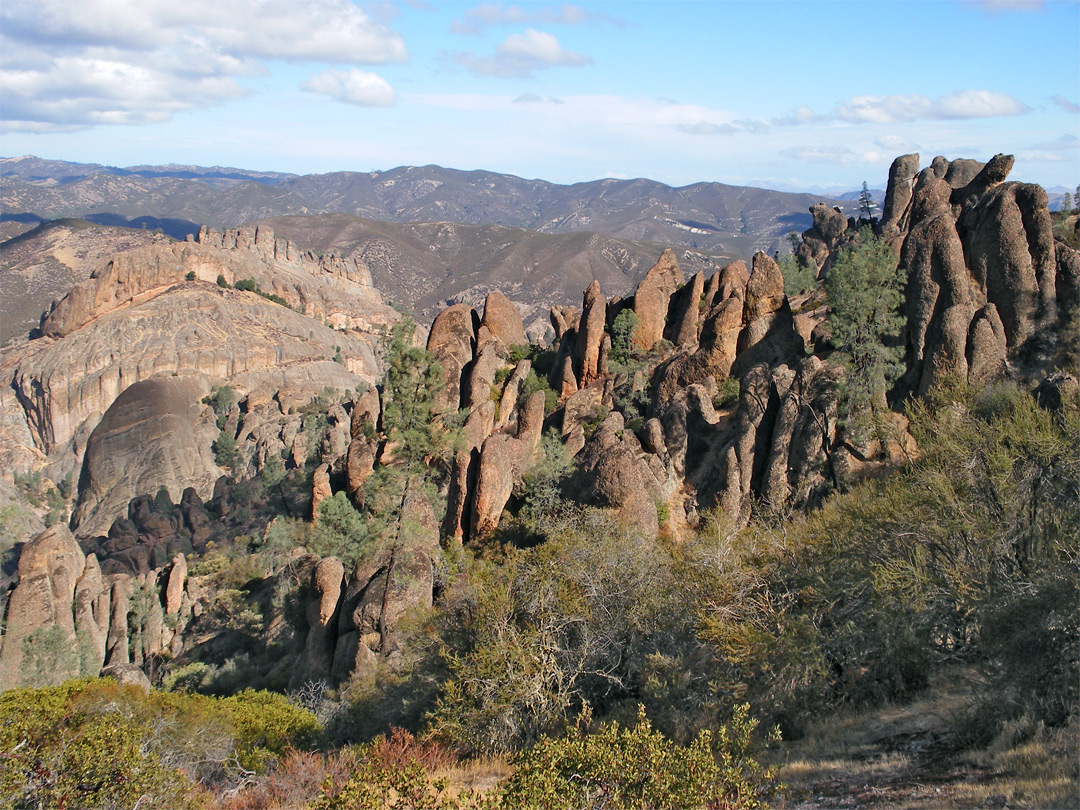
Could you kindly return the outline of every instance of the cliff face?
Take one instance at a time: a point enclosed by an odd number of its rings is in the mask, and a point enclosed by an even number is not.
[[[310,402],[326,387],[343,391],[374,382],[378,375],[375,347],[378,332],[398,317],[372,286],[366,268],[353,262],[303,253],[266,230],[246,229],[221,233],[203,231],[199,241],[150,246],[111,257],[42,316],[41,337],[0,353],[0,462],[5,470],[43,469],[54,482],[69,476],[81,486],[75,517],[80,537],[105,529],[134,495],[165,485],[176,498],[189,485],[206,495],[222,471],[209,458],[209,443],[218,432],[213,411],[201,401],[214,385],[229,385],[243,397],[254,392],[261,408],[252,407],[244,426],[249,434],[258,429],[259,416],[278,422],[278,447],[265,438],[252,472],[274,451],[288,451],[287,411]],[[113,406],[130,387],[153,380],[179,379],[140,388],[136,405]],[[128,460],[122,474],[105,473],[106,457]],[[264,294],[219,286],[219,277],[228,286],[247,279]],[[99,422],[107,412],[111,419],[99,430]],[[225,427],[240,431],[239,419]],[[167,460],[187,459],[179,467]]]

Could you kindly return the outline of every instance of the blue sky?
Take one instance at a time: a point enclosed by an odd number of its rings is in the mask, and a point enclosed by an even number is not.
[[[894,156],[917,150],[926,166],[936,154],[985,160],[999,151],[1017,155],[1013,179],[1074,188],[1080,181],[1080,3],[1075,0],[907,0],[903,2],[796,2],[358,3],[342,0],[5,0],[0,10],[0,153],[121,165],[179,163],[294,172],[364,171],[433,163],[460,169],[484,169],[565,183],[608,177],[647,177],[677,186],[702,181],[798,189],[883,185]]]

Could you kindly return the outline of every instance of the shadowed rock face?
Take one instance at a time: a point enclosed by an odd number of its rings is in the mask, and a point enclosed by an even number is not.
[[[441,312],[433,321],[427,342],[427,350],[442,367],[445,375],[446,386],[438,395],[438,405],[444,410],[455,411],[461,406],[462,386],[462,373],[472,359],[476,341],[475,313],[467,304],[457,304]]]
[[[1007,361],[1031,343],[1042,353],[1075,296],[1062,269],[1077,254],[1065,244],[1054,245],[1045,191],[1037,186],[1005,181],[1013,164],[1012,156],[998,155],[985,165],[972,161],[947,161],[941,157],[920,174],[913,191],[908,229],[901,233],[900,267],[909,277],[906,295],[908,364],[906,383],[910,390],[921,395],[950,374],[959,374],[980,385],[1006,372]]]
[[[179,378],[156,378],[139,382],[126,389],[110,407],[92,433],[87,445],[77,503],[72,522],[84,535],[104,532],[118,513],[137,495],[166,487],[177,500],[185,488],[194,487],[208,497],[220,472],[210,447],[218,433],[212,414],[200,401],[210,390],[209,380],[201,376]]]

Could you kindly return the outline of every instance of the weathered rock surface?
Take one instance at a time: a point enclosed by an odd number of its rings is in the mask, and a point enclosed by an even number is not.
[[[672,294],[686,281],[673,252],[668,248],[639,284],[634,296],[634,311],[640,321],[634,333],[634,341],[642,350],[649,350],[663,337],[669,302]]]
[[[606,319],[606,301],[598,282],[594,280],[584,292],[582,311],[576,342],[575,370],[579,386],[584,386],[599,376],[600,350],[605,333]]]
[[[919,171],[919,155],[917,153],[896,157],[890,168],[887,189],[882,211],[881,228],[884,238],[889,239],[906,230],[907,218],[912,198],[913,183]]]
[[[0,690],[16,687],[25,677],[28,681],[31,675],[24,660],[24,643],[38,632],[38,645],[45,646],[39,634],[54,627],[58,629],[64,641],[75,647],[75,626],[73,608],[76,585],[84,570],[86,559],[71,533],[65,526],[57,525],[37,536],[23,548],[18,564],[18,582],[8,600],[6,619],[7,626],[0,649]],[[76,660],[74,671],[56,672],[55,668],[64,668],[59,660],[52,660],[54,653],[42,650],[37,666],[45,668],[44,675],[57,675],[55,682],[78,674]]]
[[[121,513],[134,496],[164,487],[177,499],[189,486],[208,495],[221,472],[215,461],[211,446],[219,432],[213,422],[213,414],[200,400],[210,391],[210,382],[199,374],[180,378],[165,377],[143,380],[125,389],[105,413],[88,440],[72,524],[86,536],[106,531],[117,513]]]
[[[202,447],[173,475],[158,450],[141,450],[122,438],[135,439],[141,431],[162,435],[169,420],[202,425],[193,410],[199,398],[181,404],[177,391],[192,377],[201,385],[226,383],[252,398],[249,410],[226,424],[243,449],[238,475],[255,474],[270,456],[290,446],[281,439],[287,410],[310,402],[327,387],[345,392],[374,381],[379,371],[374,352],[376,333],[399,316],[380,299],[362,265],[302,253],[267,230],[242,229],[221,234],[205,231],[200,242],[152,246],[114,256],[51,308],[42,321],[43,337],[0,353],[0,369],[12,385],[0,389],[0,466],[23,471],[40,468],[52,480],[82,479],[85,450],[99,420],[122,393],[138,382],[177,377],[172,386],[144,387],[137,399],[142,407],[114,412],[108,427],[111,445],[140,457],[138,464],[124,471],[124,479],[156,491],[163,483],[174,495],[187,485],[208,487],[206,426],[194,427],[194,438]],[[120,505],[135,492],[118,487],[115,502],[102,507],[100,486],[79,509],[80,533],[100,530],[113,519],[103,511]],[[219,275],[229,284],[244,278],[293,307],[271,302],[251,291],[224,289],[215,283]],[[177,452],[188,449],[191,430],[185,428]],[[276,424],[273,430],[260,425],[265,414]],[[108,462],[99,458],[97,473],[105,475]],[[138,415],[153,412],[148,422]]]
[[[445,375],[445,387],[437,396],[438,405],[444,410],[455,411],[461,406],[462,384],[462,372],[472,359],[475,346],[477,325],[474,311],[467,304],[455,304],[438,315],[432,324],[427,343],[427,350],[442,367]]]
[[[486,328],[493,337],[498,340],[506,347],[518,345],[523,345],[528,343],[521,315],[517,308],[509,298],[500,291],[496,290],[488,294],[484,304],[484,312],[480,327]]]

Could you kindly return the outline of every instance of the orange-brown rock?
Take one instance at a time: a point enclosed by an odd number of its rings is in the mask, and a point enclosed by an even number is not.
[[[343,585],[344,567],[339,558],[331,556],[318,561],[312,572],[312,583],[315,594],[306,607],[307,634],[303,653],[295,660],[290,680],[290,686],[295,689],[310,681],[315,681],[327,678],[330,673],[337,637],[335,618],[340,600]]]
[[[650,350],[655,343],[663,338],[670,297],[686,281],[672,249],[666,249],[638,286],[634,298],[634,309],[639,321],[633,337],[635,344],[643,350]]]
[[[613,413],[598,427],[581,452],[579,460],[580,464],[571,485],[581,499],[598,507],[611,510],[620,522],[636,531],[644,538],[653,539],[657,536],[659,529],[656,505],[648,487],[651,474],[640,447],[633,438],[618,438],[625,433],[621,414]]]
[[[528,343],[521,315],[516,306],[500,291],[496,290],[489,293],[485,300],[483,318],[481,322],[481,328],[487,328],[491,335],[506,347],[517,345],[523,345]]]
[[[674,310],[672,314],[672,341],[677,348],[688,348],[697,342],[698,338],[701,304],[704,294],[704,276],[698,272],[685,287],[678,293],[674,302]]]
[[[956,372],[966,376],[966,349],[968,329],[977,304],[973,297],[970,276],[965,265],[964,254],[949,201],[951,189],[946,181],[937,178],[932,170],[924,170],[917,181],[912,202],[911,225],[901,252],[900,264],[909,279],[906,301],[908,327],[909,365],[914,390],[922,394],[949,373]]]
[[[717,274],[719,278],[716,296],[712,302],[712,307],[729,298],[737,298],[742,302],[745,298],[747,285],[749,281],[749,271],[743,261],[739,260],[727,265]]]
[[[18,583],[9,597],[5,617],[7,626],[0,649],[0,690],[17,687],[24,678],[29,679],[28,664],[24,662],[24,649],[35,632],[57,627],[73,645],[75,637],[73,606],[76,585],[85,568],[85,557],[68,528],[61,524],[52,527],[34,538],[22,550],[17,569]],[[53,683],[78,675],[77,671],[57,671],[57,662],[42,657],[35,665],[45,670],[36,677],[46,676]]]
[[[461,407],[462,385],[462,372],[473,358],[476,331],[475,314],[467,304],[455,304],[442,312],[435,318],[428,336],[427,350],[442,367],[445,375],[445,387],[436,396],[437,404],[444,410],[455,412]]]
[[[330,674],[333,680],[368,676],[380,657],[393,668],[400,665],[399,643],[396,632],[401,619],[411,610],[431,606],[433,600],[434,574],[433,560],[438,554],[438,525],[430,503],[422,494],[410,492],[403,503],[398,542],[387,551],[370,559],[356,571],[343,595],[336,630],[336,640]]]
[[[170,616],[178,614],[181,608],[187,576],[187,565],[185,555],[177,554],[173,559],[167,583],[165,595],[165,613]]]
[[[105,662],[106,644],[109,627],[111,593],[105,582],[98,560],[94,554],[88,554],[86,558],[83,573],[76,585],[74,597],[74,619],[77,638],[81,635],[88,649],[80,651],[99,668]]]
[[[447,512],[444,524],[444,534],[459,544],[469,533],[468,521],[471,517],[471,501],[480,461],[480,448],[493,429],[496,407],[494,402],[488,401],[471,411],[462,430],[462,447],[455,455],[452,467],[447,497]]]
[[[886,238],[893,237],[906,230],[908,215],[912,197],[913,182],[919,171],[919,154],[915,153],[897,157],[890,167],[887,189],[881,216],[881,229]]]
[[[584,293],[582,311],[575,346],[574,367],[579,386],[584,386],[598,377],[600,348],[605,334],[606,316],[606,300],[602,292],[598,281],[593,280]]]
[[[491,535],[499,524],[502,512],[508,502],[515,487],[520,485],[523,475],[533,464],[540,440],[543,425],[544,393],[538,390],[532,394],[522,409],[519,419],[518,434],[513,437],[504,433],[496,433],[485,439],[481,447],[470,511],[469,537],[473,540],[482,539]]]
[[[331,497],[333,494],[330,481],[330,471],[329,464],[323,463],[314,470],[312,483],[311,516],[313,521],[318,518],[318,506],[324,500]]]
[[[182,377],[161,377],[140,381],[126,388],[111,405],[92,432],[87,443],[73,523],[82,534],[89,536],[105,532],[114,519],[137,494],[157,492],[163,486],[177,498],[189,486],[208,494],[221,473],[210,446],[219,434],[209,410],[200,400],[210,391],[210,382],[199,374]]]
[[[994,305],[989,303],[977,312],[971,322],[968,335],[966,361],[969,384],[977,388],[985,387],[1003,377],[1006,373],[1008,347],[1003,325]]]

